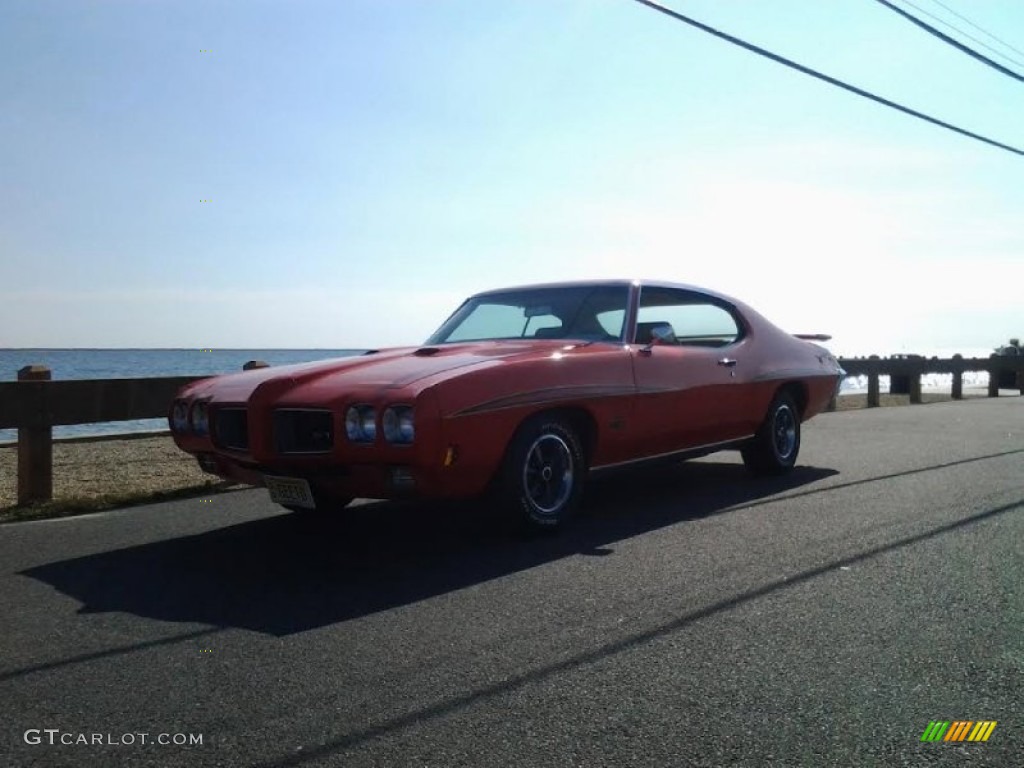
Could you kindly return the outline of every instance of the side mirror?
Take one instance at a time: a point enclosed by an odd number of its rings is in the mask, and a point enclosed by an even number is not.
[[[644,354],[651,354],[652,348],[657,345],[674,345],[679,342],[670,323],[665,322],[656,324],[651,328],[650,333],[651,338],[647,345],[639,351]]]
[[[672,327],[668,322],[654,327],[651,332],[652,339],[650,344],[676,344],[679,343]]]

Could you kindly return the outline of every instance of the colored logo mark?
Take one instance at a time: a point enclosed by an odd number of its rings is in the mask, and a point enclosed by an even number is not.
[[[931,721],[921,735],[920,741],[943,741],[958,742],[967,741],[974,742],[987,741],[997,725],[997,721]]]

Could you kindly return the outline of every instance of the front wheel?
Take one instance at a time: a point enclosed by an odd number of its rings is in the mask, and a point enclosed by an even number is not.
[[[740,450],[744,463],[748,469],[756,474],[783,474],[791,470],[795,464],[799,451],[801,439],[800,416],[793,399],[788,393],[780,392],[772,401],[765,419],[758,431],[748,444]]]
[[[580,440],[572,426],[562,419],[541,416],[525,422],[511,442],[500,473],[497,489],[500,503],[518,527],[528,532],[554,531],[562,527],[579,506],[586,472],[586,464]]]

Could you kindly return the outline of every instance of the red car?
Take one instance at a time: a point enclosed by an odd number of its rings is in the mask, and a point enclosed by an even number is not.
[[[422,346],[369,351],[363,355],[215,377],[187,385],[172,404],[169,420],[177,446],[197,457],[204,470],[226,479],[269,488],[271,499],[289,509],[322,511],[343,506],[354,498],[467,497],[493,490],[502,508],[529,529],[555,529],[572,516],[589,472],[652,458],[698,456],[725,449],[739,449],[747,468],[758,473],[783,473],[793,468],[800,446],[801,423],[827,408],[844,374],[833,355],[810,341],[829,337],[789,335],[737,300],[696,287],[661,282],[611,280],[538,285],[490,291],[469,297]]]

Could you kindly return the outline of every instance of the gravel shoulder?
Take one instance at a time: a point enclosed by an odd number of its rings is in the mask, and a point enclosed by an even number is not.
[[[75,499],[96,500],[112,496],[145,496],[197,487],[218,485],[218,479],[201,471],[194,458],[179,450],[170,437],[160,435],[61,442],[54,442],[53,455],[54,499],[58,501]],[[17,499],[17,446],[0,447],[0,513],[14,506]]]

